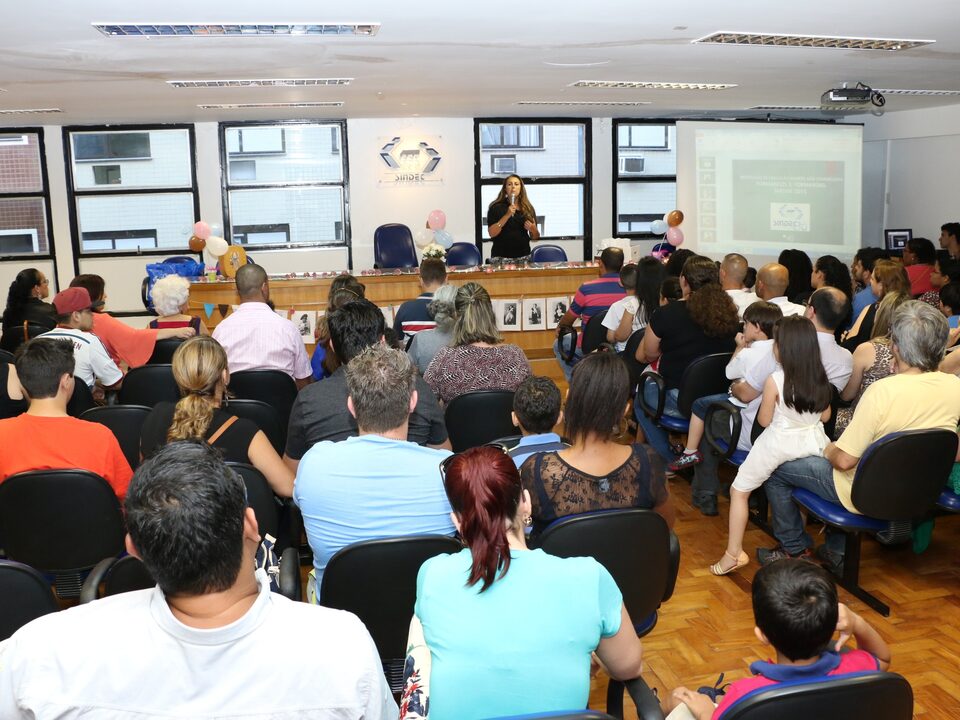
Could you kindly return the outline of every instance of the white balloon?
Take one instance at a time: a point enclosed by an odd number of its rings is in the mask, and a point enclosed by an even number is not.
[[[414,239],[415,245],[420,248],[424,248],[433,242],[433,231],[429,231],[425,229],[418,229],[415,234]]]
[[[206,242],[206,250],[214,257],[220,257],[226,253],[229,245],[224,238],[216,236],[210,236]]]

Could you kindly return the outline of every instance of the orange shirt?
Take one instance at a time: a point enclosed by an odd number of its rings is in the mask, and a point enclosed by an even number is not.
[[[94,323],[92,331],[101,341],[114,362],[119,366],[122,360],[131,368],[138,367],[146,364],[153,352],[157,338],[158,330],[149,328],[141,329],[134,328],[108,314],[93,312]]]
[[[90,471],[104,478],[111,486],[122,503],[133,473],[112,432],[105,426],[71,417],[40,417],[25,413],[13,418],[0,420],[0,482],[17,473],[33,470],[58,469],[81,469]]]

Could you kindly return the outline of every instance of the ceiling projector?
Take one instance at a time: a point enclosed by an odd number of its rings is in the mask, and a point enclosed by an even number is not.
[[[862,83],[857,83],[856,87],[845,87],[830,89],[823,93],[821,97],[821,107],[826,109],[839,107],[862,106],[872,104],[880,108],[886,103],[883,95]]]

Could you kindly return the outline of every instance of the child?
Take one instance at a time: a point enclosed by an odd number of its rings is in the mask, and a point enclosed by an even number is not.
[[[513,424],[519,427],[523,436],[518,444],[507,451],[518,467],[531,455],[538,452],[556,451],[570,447],[552,430],[562,419],[560,390],[549,377],[529,376],[519,386],[514,394],[512,418]]]
[[[729,537],[724,556],[709,568],[714,575],[725,575],[746,565],[750,560],[741,547],[748,516],[748,498],[782,463],[809,456],[821,455],[828,442],[822,423],[829,419],[833,391],[823,366],[815,327],[809,319],[801,316],[787,316],[775,324],[773,351],[780,368],[767,377],[756,421],[767,428],[753,446],[737,474],[730,491]]]
[[[682,299],[682,290],[679,283],[679,278],[673,276],[669,276],[663,280],[660,289],[660,306],[664,306],[671,302]]]
[[[602,321],[602,325],[607,329],[606,338],[607,342],[614,343],[617,352],[623,352],[627,340],[632,332],[640,328],[639,318],[637,316],[637,310],[639,302],[635,294],[637,275],[637,264],[625,264],[620,271],[619,278],[620,285],[624,288],[626,295],[611,305]],[[627,312],[632,318],[631,324],[626,326],[622,340],[618,337],[622,319]]]
[[[753,582],[752,597],[756,636],[763,643],[772,646],[776,653],[776,662],[754,662],[750,667],[753,676],[734,682],[716,707],[709,696],[681,687],[674,690],[666,709],[674,709],[669,718],[695,718],[699,720],[718,720],[740,699],[755,690],[782,682],[804,680],[812,682],[853,673],[887,670],[890,663],[890,649],[879,633],[862,618],[838,601],[835,584],[828,572],[814,564],[798,559],[782,559],[758,570]],[[841,654],[841,648],[852,635],[858,648]],[[839,639],[834,643],[830,642],[834,632],[839,632]]]
[[[732,381],[745,377],[749,369],[769,352],[773,343],[772,338],[774,324],[782,318],[782,312],[778,306],[764,301],[757,301],[747,307],[743,313],[744,331],[736,336],[736,349],[726,368],[726,377]],[[721,400],[728,400],[743,408],[744,404],[731,395],[722,394],[707,396],[697,399],[693,405],[689,425],[686,445],[682,455],[668,465],[667,469],[673,474],[702,462],[702,455],[698,449],[704,432],[704,418],[708,407],[714,402]]]
[[[939,308],[948,320],[948,324],[951,329],[956,329],[960,323],[960,283],[954,283],[952,282],[942,286],[939,295]]]

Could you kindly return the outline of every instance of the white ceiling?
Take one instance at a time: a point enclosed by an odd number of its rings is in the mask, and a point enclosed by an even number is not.
[[[0,109],[60,107],[64,114],[0,116],[0,125],[68,124],[255,119],[429,116],[469,117],[540,116],[649,117],[739,115],[754,105],[817,105],[824,90],[859,80],[873,87],[960,90],[960,12],[956,0],[810,0],[788,4],[780,0],[689,1],[651,3],[640,0],[466,2],[355,0],[344,10],[314,1],[174,0],[133,3],[128,0],[87,0],[72,2],[5,3],[0,41]],[[381,22],[376,37],[158,38],[108,38],[91,28],[91,22]],[[898,52],[692,45],[690,41],[719,30],[937,40],[934,45]],[[349,87],[206,89],[173,89],[163,81],[173,79],[307,78],[353,77]],[[737,83],[737,88],[719,91],[676,91],[592,90],[567,87],[581,79]],[[343,100],[344,107],[306,110],[200,110],[197,104]],[[635,107],[517,106],[517,100],[650,101],[650,105]],[[886,112],[956,103],[960,97],[887,97]]]

